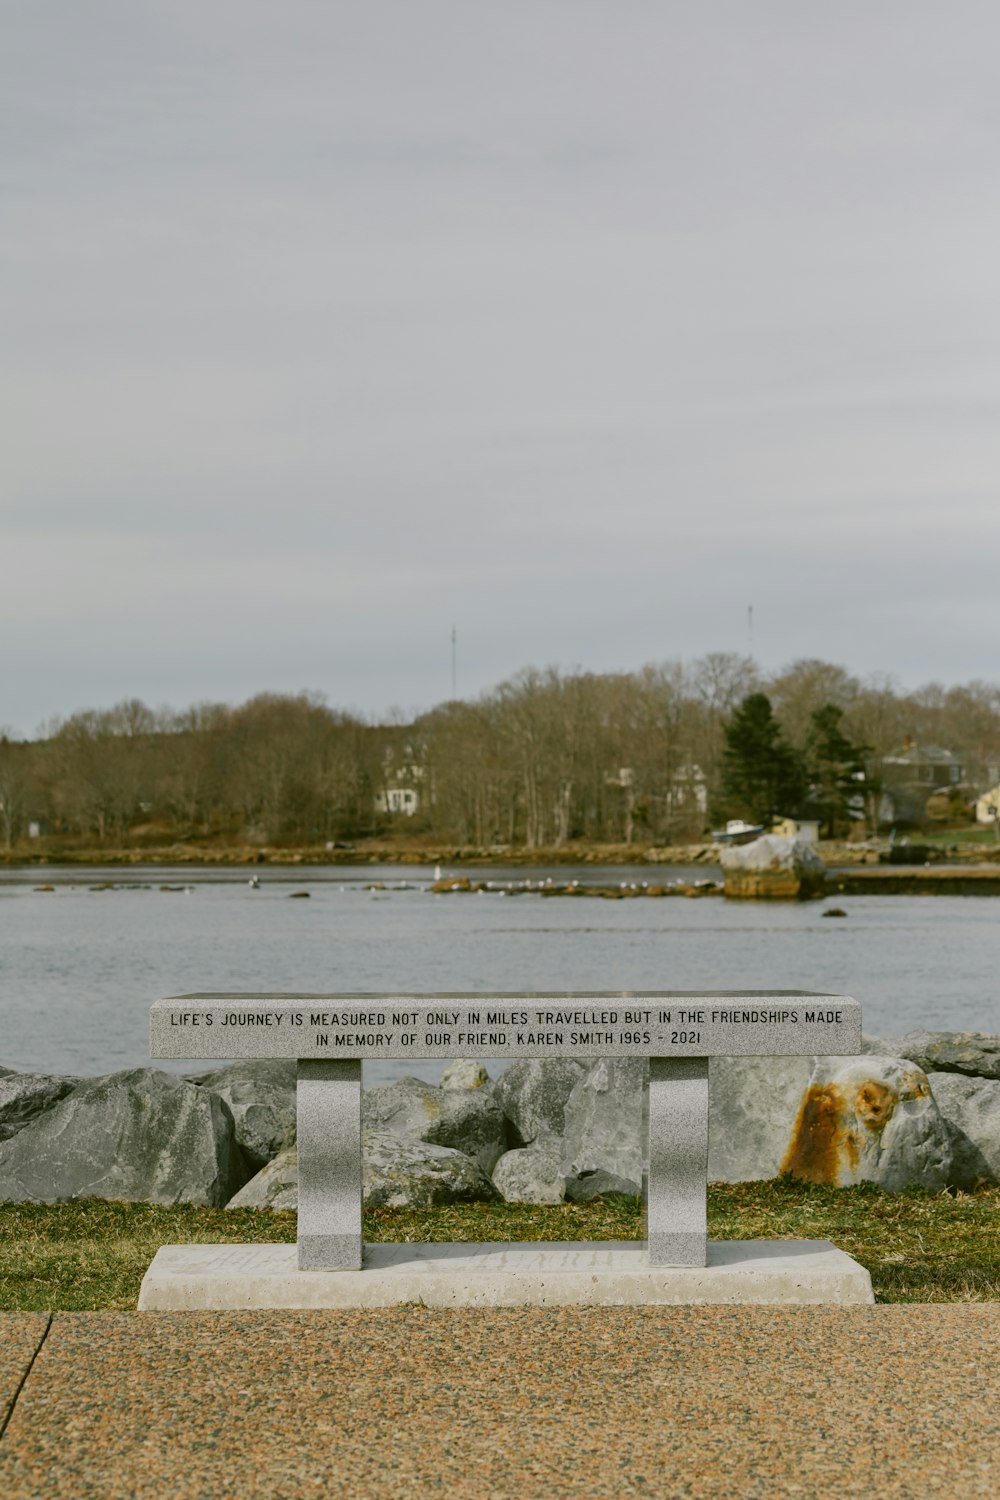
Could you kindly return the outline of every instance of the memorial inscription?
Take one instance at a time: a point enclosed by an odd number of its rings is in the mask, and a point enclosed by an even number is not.
[[[855,1002],[835,996],[749,991],[739,995],[660,993],[608,995],[377,996],[194,995],[156,1002],[151,1009],[152,1056],[178,1058],[445,1059],[479,1053],[499,1058],[637,1056],[795,1055],[857,1052],[860,1045],[860,1012]]]
[[[706,1200],[709,1057],[856,1054],[861,1046],[861,1007],[848,997],[798,991],[746,991],[739,993],[686,992],[435,995],[197,994],[155,1002],[150,1011],[151,1056],[166,1059],[296,1058],[298,1062],[299,1269],[304,1270],[361,1269],[361,1067],[363,1059],[445,1059],[478,1055],[508,1058],[649,1058],[649,1163],[646,1202],[647,1253],[649,1266],[706,1266]]]

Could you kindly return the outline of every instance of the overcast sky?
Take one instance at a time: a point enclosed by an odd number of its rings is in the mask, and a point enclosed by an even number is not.
[[[606,670],[748,646],[747,605],[754,605],[754,651],[766,669],[809,654],[916,683],[1000,677],[996,642],[1000,569],[1000,9],[993,0],[733,0],[400,0],[9,0],[2,19],[0,200],[1,722],[29,734],[47,717],[136,695],[155,705],[308,688],[368,714],[423,708],[451,696],[450,627],[458,626],[458,693],[472,695],[528,663]]]

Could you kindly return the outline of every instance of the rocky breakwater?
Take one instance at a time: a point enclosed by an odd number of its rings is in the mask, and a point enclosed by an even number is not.
[[[802,840],[772,834],[763,836],[748,844],[721,848],[718,854],[724,877],[724,892],[727,898],[749,899],[806,899],[822,897],[826,894],[826,865],[814,847]]]
[[[57,1095],[41,1086],[25,1092],[20,1074],[0,1075],[0,1130],[11,1132],[0,1143],[0,1201],[56,1202],[88,1197],[167,1204],[185,1202],[207,1205],[224,1205],[256,1169],[255,1160],[241,1151],[234,1115],[219,1093],[159,1070],[140,1068],[102,1077],[67,1080],[71,1087]]]
[[[432,894],[488,894],[511,897],[524,895],[613,900],[681,896],[692,898],[723,893],[722,883],[709,879],[686,881],[676,879],[666,883],[642,881],[623,881],[613,884],[586,882],[576,879],[566,882],[557,882],[552,879],[499,882],[494,880],[476,880],[448,876],[435,881],[431,887]],[[368,889],[385,888],[373,886]]]
[[[870,1180],[894,1192],[910,1185],[967,1191],[1000,1182],[1000,1037],[973,1033],[915,1032],[893,1039],[867,1038],[861,1057],[711,1059],[708,1180],[736,1182],[780,1176],[841,1186]],[[297,1202],[294,1062],[246,1062],[185,1078],[145,1068],[85,1080],[0,1070],[0,1201],[56,1202],[93,1196],[121,1200],[295,1209]],[[640,1191],[646,1164],[646,1063],[637,1059],[518,1061],[493,1082],[476,1061],[454,1061],[438,1087],[410,1077],[363,1095],[365,1205],[423,1207],[458,1201],[558,1202]]]

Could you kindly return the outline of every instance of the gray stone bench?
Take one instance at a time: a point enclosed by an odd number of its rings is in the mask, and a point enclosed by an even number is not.
[[[702,993],[382,995],[199,994],[158,1001],[150,1008],[151,1056],[160,1059],[296,1059],[299,1184],[298,1268],[307,1272],[362,1269],[361,1062],[366,1059],[444,1060],[478,1055],[506,1059],[565,1057],[584,1059],[635,1057],[649,1058],[649,1162],[646,1192],[646,1230],[649,1267],[704,1267],[707,1263],[706,1196],[708,1137],[708,1059],[713,1056],[855,1055],[861,1048],[861,1007],[847,997],[788,991]]]

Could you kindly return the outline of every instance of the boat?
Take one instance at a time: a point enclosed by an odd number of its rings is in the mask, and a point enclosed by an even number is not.
[[[715,843],[727,845],[748,843],[761,836],[765,830],[763,824],[751,824],[741,819],[727,820],[725,830],[713,830],[711,836]]]

